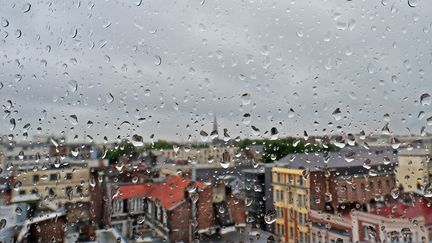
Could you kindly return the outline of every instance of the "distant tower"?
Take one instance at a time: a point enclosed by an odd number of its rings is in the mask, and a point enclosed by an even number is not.
[[[217,132],[218,131],[217,128],[217,123],[216,116],[214,117],[213,126],[213,132]]]
[[[211,132],[216,132],[218,135],[218,125],[217,121],[216,116],[214,116],[213,131]]]

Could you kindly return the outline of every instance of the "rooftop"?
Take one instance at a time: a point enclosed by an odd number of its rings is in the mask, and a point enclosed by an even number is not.
[[[275,166],[298,169],[302,169],[319,170],[325,168],[340,170],[347,170],[347,168],[352,167],[357,168],[356,171],[360,168],[364,168],[363,166],[367,164],[377,170],[380,170],[377,165],[384,165],[381,167],[394,167],[397,163],[398,159],[396,154],[391,147],[375,147],[367,149],[363,147],[346,147],[338,151],[332,152],[319,152],[296,154],[291,154],[284,157],[273,164]]]
[[[405,203],[399,201],[388,204],[381,208],[372,210],[371,213],[377,215],[382,216],[388,218],[404,218],[411,219],[422,216],[425,218],[425,224],[428,225],[432,224],[432,206],[427,202],[423,198],[415,201],[413,205],[409,205]]]
[[[158,200],[161,206],[166,209],[170,209],[182,202],[185,198],[185,190],[187,190],[192,181],[191,179],[185,179],[181,177],[177,176],[169,176],[166,180],[162,182],[141,184],[125,185],[120,185],[119,187],[120,193],[117,197],[118,200],[126,199],[141,198],[147,198],[154,202]],[[196,188],[201,188],[206,185],[202,182],[195,182]]]

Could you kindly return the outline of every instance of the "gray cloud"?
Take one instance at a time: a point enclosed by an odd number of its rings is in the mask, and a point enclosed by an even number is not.
[[[249,1],[231,2],[205,1],[203,5],[194,0],[177,2],[145,1],[139,7],[132,1],[54,1],[50,3],[33,1],[30,13],[23,13],[19,3],[3,1],[0,17],[8,20],[9,26],[0,28],[0,36],[4,37],[0,44],[3,87],[0,91],[1,102],[5,105],[7,100],[13,101],[16,110],[0,127],[2,133],[22,134],[22,125],[32,123],[30,135],[37,134],[36,128],[41,127],[44,134],[57,134],[63,131],[69,136],[88,134],[99,140],[104,136],[111,138],[139,133],[148,138],[152,133],[158,138],[185,140],[190,133],[197,140],[200,129],[210,131],[214,114],[222,127],[228,127],[232,136],[251,137],[251,127],[241,122],[244,113],[251,113],[251,124],[257,126],[263,133],[275,125],[282,135],[301,135],[304,129],[311,134],[364,131],[378,133],[386,122],[382,116],[387,113],[391,116],[390,127],[395,134],[407,133],[407,128],[417,134],[426,123],[425,119],[418,121],[417,114],[424,109],[427,117],[432,116],[429,106],[420,106],[419,101],[420,94],[432,91],[428,76],[431,71],[430,36],[432,3],[422,0],[416,8],[410,8],[405,1],[391,1],[386,5],[361,1],[277,1],[271,2]],[[346,118],[336,121],[330,114],[338,107]],[[21,121],[15,131],[10,131],[8,121],[12,117]],[[240,97],[244,93],[251,93],[251,104],[243,106]],[[78,116],[79,124],[74,126],[66,119],[73,114]],[[73,93],[68,85],[69,80],[76,80],[79,88]],[[42,110],[47,110],[47,118],[41,122],[37,121]],[[111,92],[115,100],[108,104],[105,97]],[[297,114],[290,119],[288,112],[291,107]],[[161,57],[161,65],[156,65],[156,56]],[[22,81],[16,82],[16,74],[22,75]],[[16,29],[21,29],[22,36],[17,38]],[[126,120],[132,125],[118,127]],[[93,127],[86,127],[89,120],[94,123]],[[150,95],[146,96],[146,89],[150,89]],[[144,123],[137,118],[146,118]]]

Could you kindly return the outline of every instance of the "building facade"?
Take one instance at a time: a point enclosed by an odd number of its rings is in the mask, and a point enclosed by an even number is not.
[[[431,158],[429,149],[416,149],[412,150],[401,150],[398,155],[399,164],[396,170],[396,179],[398,186],[402,187],[405,192],[417,192],[422,193],[426,185],[430,183],[431,176],[430,169],[430,158]]]
[[[11,185],[13,189],[11,191],[11,201],[19,201],[19,197],[24,197],[30,195],[36,195],[42,198],[61,204],[77,202],[87,202],[90,200],[89,189],[90,168],[76,168],[68,167],[66,168],[51,169],[23,172],[25,171],[17,171],[11,178]]]
[[[114,190],[116,194],[110,202],[111,206],[109,214],[111,226],[117,228],[121,234],[130,239],[135,239],[150,227],[156,236],[169,242],[191,242],[195,239],[211,236],[215,234],[222,234],[228,231],[234,231],[245,227],[245,218],[244,203],[239,197],[233,196],[231,189],[221,184],[210,186],[201,182],[197,182],[177,176],[168,176],[164,181],[141,184],[120,185],[118,190]]]

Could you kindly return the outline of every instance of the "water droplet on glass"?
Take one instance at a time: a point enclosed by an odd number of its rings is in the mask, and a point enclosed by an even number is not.
[[[419,121],[420,120],[423,119],[425,115],[425,112],[424,111],[420,111],[417,117]]]
[[[208,133],[202,130],[200,132],[200,137],[203,142],[206,142],[208,138]]]
[[[251,120],[251,115],[249,113],[245,113],[243,116],[242,122],[244,122],[242,123],[246,125],[250,124]]]
[[[21,215],[22,213],[22,209],[19,207],[18,206],[15,210],[15,212],[17,215]]]
[[[310,173],[310,169],[308,168],[302,171],[302,173],[303,179],[307,180],[309,177]]]
[[[270,131],[271,135],[270,141],[271,140],[276,140],[278,137],[279,133],[276,127],[272,127]]]
[[[225,169],[229,167],[231,159],[231,156],[228,151],[224,151],[223,155],[222,153],[222,158],[220,164],[222,168],[226,168]]]
[[[382,134],[385,135],[390,135],[390,132],[389,125],[387,122],[381,130]]]
[[[373,64],[371,63],[369,63],[367,67],[367,69],[369,73],[369,74],[373,74],[375,72],[375,68]]]
[[[154,58],[154,64],[157,66],[161,65],[162,61],[161,57],[157,55],[155,55]]]
[[[6,219],[1,219],[0,222],[0,230],[4,229],[6,227],[7,221]]]
[[[399,188],[395,188],[391,190],[391,196],[395,199],[397,199],[398,198],[400,193]]]
[[[132,143],[135,147],[139,147],[144,146],[143,137],[136,134],[132,137]]]
[[[413,8],[417,6],[418,4],[418,0],[408,0],[408,4],[410,8],[411,6]]]
[[[241,101],[243,105],[247,105],[251,103],[251,97],[249,93],[245,93],[241,95]]]
[[[79,154],[79,149],[77,148],[74,149],[73,150],[72,148],[71,153],[73,157],[77,157]]]
[[[144,95],[148,97],[149,95],[150,97],[151,91],[150,89],[149,89],[145,89],[144,91]]]
[[[72,92],[76,92],[78,87],[78,84],[76,80],[70,80],[68,83],[69,90]]]
[[[391,139],[391,145],[393,149],[398,149],[401,143],[400,142],[397,138],[393,137]]]
[[[22,7],[22,12],[25,13],[29,12],[31,8],[31,4],[29,3],[25,3]]]
[[[72,28],[70,34],[71,32],[71,38],[76,38],[76,37],[78,33],[78,32],[77,28]]]
[[[432,116],[428,118],[426,120],[428,126],[432,126]]]
[[[21,181],[17,181],[13,184],[15,185],[13,186],[15,191],[18,191],[21,186],[22,186],[22,182]]]
[[[113,102],[114,100],[114,96],[110,93],[108,93],[106,97],[106,103],[109,104]]]
[[[420,96],[420,101],[421,105],[426,106],[426,105],[430,105],[432,101],[432,99],[431,95],[427,94],[429,93],[425,93]]]
[[[268,210],[264,216],[264,219],[267,224],[271,224],[275,222],[277,218],[276,210],[272,209]]]
[[[11,126],[10,129],[11,131],[15,129],[16,125],[16,122],[14,118],[11,118],[13,119],[9,119],[11,120],[9,121]]]
[[[349,151],[345,153],[344,158],[348,163],[352,162],[354,160],[355,154],[354,152],[350,151]]]
[[[96,185],[96,181],[94,177],[92,176],[89,181],[89,184],[93,189]]]
[[[340,108],[336,108],[332,113],[333,118],[337,121],[341,119],[342,118],[342,114]]]
[[[78,119],[76,115],[70,115],[69,118],[70,118],[69,121],[70,121],[72,125],[78,125]]]
[[[9,21],[7,19],[3,19],[1,22],[1,26],[4,27],[8,27],[9,25]]]
[[[252,134],[255,136],[259,136],[260,132],[260,130],[255,126],[253,125],[251,126],[252,130]]]

